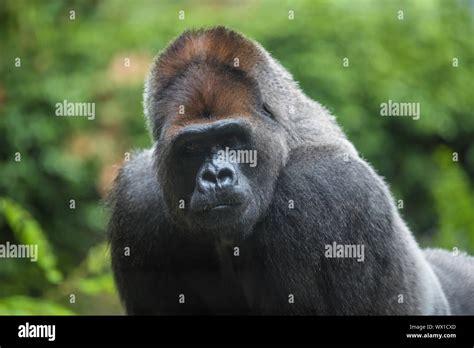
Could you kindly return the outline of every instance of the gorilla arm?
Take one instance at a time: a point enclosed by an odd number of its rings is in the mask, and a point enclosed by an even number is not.
[[[153,314],[149,308],[166,308],[167,302],[172,303],[169,299],[152,294],[156,291],[154,283],[159,280],[152,277],[155,267],[160,264],[162,255],[158,255],[155,265],[149,263],[149,258],[154,256],[153,250],[159,226],[167,225],[162,215],[163,208],[159,199],[159,189],[153,174],[152,163],[152,150],[147,150],[133,156],[133,159],[122,168],[115,182],[115,188],[111,195],[109,203],[112,209],[112,215],[108,228],[111,247],[112,265],[117,286],[128,314]]]

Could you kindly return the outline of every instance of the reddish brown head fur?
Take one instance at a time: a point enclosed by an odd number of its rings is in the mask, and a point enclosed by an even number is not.
[[[252,42],[239,34],[223,27],[219,27],[211,29],[185,32],[164,51],[155,62],[148,79],[145,103],[150,107],[148,111],[156,138],[166,124],[169,135],[188,124],[204,122],[208,122],[212,119],[218,119],[237,116],[244,117],[250,117],[254,106],[260,101],[260,95],[255,82],[250,75],[251,70],[260,58],[260,51]]]
[[[169,46],[160,56],[157,62],[154,70],[157,74],[156,77],[162,82],[172,78],[178,74],[192,61],[203,61],[212,64],[222,64],[235,67],[235,59],[237,58],[239,62],[238,69],[249,72],[259,58],[260,52],[251,41],[245,38],[241,35],[224,27],[217,27],[212,29],[191,31],[186,31]]]

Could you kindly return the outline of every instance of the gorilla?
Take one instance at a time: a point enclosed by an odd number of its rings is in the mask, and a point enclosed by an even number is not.
[[[217,27],[211,29],[187,31],[170,44],[154,61],[145,82],[144,109],[153,140],[153,147],[134,154],[121,170],[110,195],[111,217],[108,228],[113,270],[119,293],[128,314],[238,314],[325,315],[437,315],[474,313],[474,257],[437,250],[422,251],[397,211],[387,185],[366,161],[362,159],[329,112],[302,92],[290,74],[259,44],[227,28]]]

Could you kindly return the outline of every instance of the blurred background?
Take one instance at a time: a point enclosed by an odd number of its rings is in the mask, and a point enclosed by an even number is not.
[[[389,183],[401,212],[422,246],[456,247],[474,254],[474,19],[474,3],[470,1],[323,1],[307,0],[285,1],[94,1],[29,1],[13,0],[0,2],[0,243],[39,244],[39,262],[22,259],[0,259],[0,314],[123,314],[111,275],[105,233],[107,214],[103,200],[126,153],[133,149],[149,147],[151,143],[142,112],[142,84],[152,57],[185,29],[216,25],[227,25],[258,41],[293,74],[307,94],[330,109],[360,152]],[[380,117],[380,104],[389,101],[421,103],[421,118],[416,121],[409,117]],[[96,117],[55,117],[55,103],[69,102],[94,102]],[[343,66],[343,58],[348,58],[349,66]]]

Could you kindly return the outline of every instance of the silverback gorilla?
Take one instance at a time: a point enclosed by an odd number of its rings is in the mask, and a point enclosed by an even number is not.
[[[152,148],[135,154],[121,170],[110,197],[112,214],[109,227],[113,270],[120,295],[129,314],[293,314],[348,315],[474,314],[474,259],[464,254],[455,255],[441,250],[421,250],[394,205],[389,189],[368,163],[361,158],[329,112],[302,92],[290,74],[258,44],[229,29],[218,27],[211,29],[185,32],[157,57],[146,80],[144,96],[145,112],[154,143]]]

